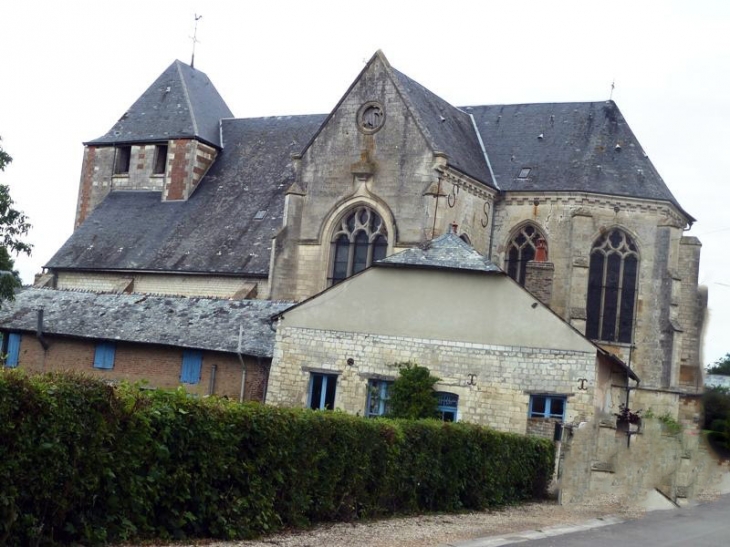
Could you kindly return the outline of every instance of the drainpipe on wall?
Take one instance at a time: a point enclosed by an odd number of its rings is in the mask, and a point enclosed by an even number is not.
[[[209,397],[215,393],[215,388],[217,368],[218,366],[217,364],[213,364],[211,367],[208,393]]]
[[[242,340],[243,325],[241,324],[239,328],[239,333],[237,353],[238,358],[240,362],[242,371],[241,376],[241,385],[239,398],[239,402],[243,402],[244,398],[244,394],[246,375],[246,366],[241,352]]]
[[[49,345],[48,341],[44,338],[43,333],[43,325],[44,309],[40,307],[37,311],[37,325],[36,336],[44,350],[48,351]]]

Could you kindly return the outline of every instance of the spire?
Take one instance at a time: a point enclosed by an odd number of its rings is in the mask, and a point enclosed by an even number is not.
[[[202,19],[202,15],[194,14],[194,18],[195,22],[194,27],[194,33],[191,38],[192,42],[192,53],[190,67],[194,68],[195,45],[198,43],[197,36],[197,30],[198,20]]]

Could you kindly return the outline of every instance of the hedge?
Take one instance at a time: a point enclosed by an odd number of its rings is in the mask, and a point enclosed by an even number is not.
[[[192,398],[184,392],[145,391],[135,386],[112,387],[100,381],[77,375],[25,375],[17,371],[0,372],[0,544],[21,546],[79,542],[91,544],[128,540],[204,537],[230,539],[253,537],[287,527],[305,526],[315,522],[346,520],[390,514],[487,508],[542,496],[551,475],[554,454],[550,441],[499,432],[468,424],[359,418],[341,413],[276,408],[254,404],[240,404],[217,398]]]

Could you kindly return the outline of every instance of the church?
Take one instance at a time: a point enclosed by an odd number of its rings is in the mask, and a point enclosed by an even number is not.
[[[108,374],[123,353],[109,349],[109,341],[190,353],[186,339],[200,339],[193,350],[226,355],[206,368],[206,357],[173,354],[175,373],[158,385],[170,387],[198,375],[209,379],[203,392],[215,393],[215,370],[248,366],[257,387],[246,385],[246,374],[230,373],[239,383],[225,393],[256,393],[263,401],[275,342],[273,317],[289,306],[323,293],[396,253],[420,248],[444,234],[453,233],[591,343],[641,382],[632,394],[639,406],[668,405],[676,414],[680,399],[696,397],[701,385],[700,338],[707,296],[697,287],[701,242],[683,233],[696,221],[675,199],[614,102],[454,106],[391,66],[378,50],[328,114],[236,119],[206,74],[180,61],[173,62],[103,136],[85,142],[74,233],[49,261],[35,285],[0,322],[1,329],[9,334],[12,363],[31,360],[38,371],[45,340],[56,334],[68,343],[84,341],[91,368]],[[206,332],[187,337],[185,329],[199,330],[196,319],[213,313],[237,316],[225,343],[205,345]],[[141,298],[170,329],[125,326],[125,314],[109,319],[118,309],[130,309]],[[73,299],[78,321],[64,331],[63,306],[53,304],[58,298]],[[519,325],[521,339],[540,332],[545,326],[539,319]],[[138,347],[130,379],[144,377],[146,365]],[[179,302],[194,302],[197,311],[178,319]],[[488,307],[467,314],[474,322],[493,313]],[[219,300],[252,302],[251,306],[219,306]],[[47,308],[45,323],[33,313],[39,307]],[[241,343],[255,332],[261,343]],[[354,312],[365,318],[374,311],[362,308]],[[80,301],[95,292],[93,305]],[[105,323],[104,329],[89,329],[94,322]]]

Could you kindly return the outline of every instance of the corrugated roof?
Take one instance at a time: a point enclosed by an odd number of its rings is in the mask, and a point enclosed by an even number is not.
[[[37,327],[37,309],[44,309],[44,332],[49,334],[94,339],[156,344],[223,352],[237,352],[241,331],[241,354],[271,358],[273,351],[275,334],[270,325],[270,317],[290,307],[294,303],[260,300],[233,300],[91,293],[40,289],[28,289],[17,294],[14,303],[5,303],[0,313],[0,329],[35,332]]]
[[[196,138],[221,148],[219,125],[221,119],[234,117],[232,113],[207,76],[203,73],[176,59],[152,84],[105,135],[87,143],[92,145],[163,141],[176,138]]]

